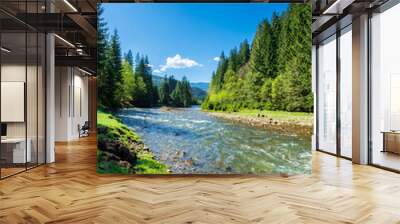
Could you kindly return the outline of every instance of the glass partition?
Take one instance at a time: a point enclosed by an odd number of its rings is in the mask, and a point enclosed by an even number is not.
[[[45,101],[46,97],[45,95],[46,91],[45,90],[46,86],[45,81],[46,81],[45,76],[46,54],[45,49],[46,41],[44,33],[38,33],[38,62],[37,67],[38,71],[37,80],[37,104],[38,102],[37,109],[37,127],[38,131],[37,136],[37,144],[38,150],[37,161],[39,165],[45,163],[46,154],[45,147],[45,118]]]
[[[45,51],[45,35],[32,27],[5,14],[0,11],[0,49],[1,53],[0,62],[0,88],[1,92],[0,103],[1,138],[0,151],[0,177],[1,179],[37,166],[37,165],[45,163],[45,65],[46,54]],[[10,3],[17,7],[19,13],[39,13],[43,11],[43,1],[26,2],[19,1],[17,5]],[[0,6],[4,6],[5,2],[1,2]],[[7,23],[2,22],[7,19]]]
[[[29,145],[26,140],[27,127],[26,122],[26,100],[26,82],[27,68],[26,64],[27,58],[27,41],[25,32],[3,33],[1,35],[2,56],[1,59],[1,123],[2,130],[1,143],[2,178],[26,170],[26,163],[31,161],[31,150],[26,150]]]
[[[38,47],[37,49],[38,41],[38,34],[35,32],[27,32],[27,50],[28,54],[27,69],[27,85],[26,100],[27,108],[26,106],[27,118],[27,149],[29,153],[30,158],[28,161],[27,166],[28,168],[33,167],[37,165],[38,153],[38,141],[37,137],[38,131],[38,93],[38,66],[37,66],[39,58],[38,57]]]
[[[371,122],[371,135],[372,145],[371,160],[373,164],[396,170],[400,170],[400,101],[398,96],[400,96],[400,66],[398,54],[400,51],[400,47],[399,43],[400,35],[397,28],[400,20],[400,5],[397,5],[383,12],[375,15],[371,18],[372,39],[371,48],[372,65],[371,80],[371,112],[370,116]]]
[[[351,25],[341,31],[340,42],[340,102],[340,151],[341,155],[348,158],[352,158],[352,38]]]
[[[318,125],[318,149],[327,152],[336,154],[336,84],[336,36],[334,35],[318,45],[318,92],[317,90],[318,98],[318,115],[317,119]]]

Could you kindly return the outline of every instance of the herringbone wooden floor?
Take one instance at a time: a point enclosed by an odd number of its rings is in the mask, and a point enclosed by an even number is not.
[[[287,177],[273,176],[256,177],[242,176],[233,176],[149,177],[106,175],[98,175],[95,171],[95,138],[91,137],[78,142],[57,145],[57,163],[40,167],[10,178],[0,181],[0,223],[174,223],[319,223],[370,223],[375,224],[400,223],[400,175],[368,166],[352,165],[349,161],[316,152],[313,159],[313,174]]]

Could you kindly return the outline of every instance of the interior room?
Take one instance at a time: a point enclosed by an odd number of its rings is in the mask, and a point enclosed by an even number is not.
[[[44,70],[45,62],[45,35],[32,28],[19,24],[14,31],[1,31],[1,41],[1,105],[1,143],[0,147],[1,153],[0,168],[1,178],[15,174],[37,166],[45,162],[45,78]],[[3,19],[7,16],[1,12]]]
[[[0,0],[0,125],[1,133],[0,156],[0,223],[291,223],[399,223],[400,217],[400,105],[397,97],[400,93],[399,33],[400,5],[398,0],[369,0],[363,1],[333,0],[289,1],[311,4],[312,77],[313,113],[310,117],[314,120],[312,141],[310,173],[294,175],[281,174],[267,175],[188,175],[131,175],[98,173],[97,92],[98,73],[97,68],[97,49],[105,46],[97,43],[99,24],[104,22],[98,16],[97,3],[140,4],[177,3],[166,0]],[[259,0],[237,0],[242,3],[261,4]],[[198,4],[222,1],[198,0]],[[291,157],[278,157],[291,163]],[[208,62],[218,64],[211,56]],[[131,21],[125,21],[129,30]],[[272,0],[265,4],[283,1]],[[237,141],[245,141],[239,136]]]
[[[46,163],[55,162],[54,142],[64,143],[88,136],[95,128],[96,83],[94,58],[90,55],[96,54],[91,47],[96,42],[82,34],[89,33],[82,28],[91,29],[87,22],[93,16],[89,12],[95,10],[95,6],[86,2],[79,5],[79,10],[86,10],[88,14],[83,22],[78,14],[71,17],[65,16],[63,26],[59,26],[60,12],[74,13],[78,10],[71,5],[58,1],[41,1],[0,1],[0,35],[1,55],[0,59],[1,73],[1,130],[2,142],[0,146],[0,178],[3,179]],[[50,36],[48,32],[56,32]],[[85,25],[73,21],[79,21]]]

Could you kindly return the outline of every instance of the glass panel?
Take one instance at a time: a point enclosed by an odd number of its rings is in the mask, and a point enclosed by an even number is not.
[[[38,113],[38,109],[37,105],[38,101],[38,89],[37,85],[38,75],[38,66],[37,68],[38,60],[38,48],[37,50],[38,42],[38,36],[36,32],[27,32],[28,44],[28,50],[27,77],[27,92],[26,97],[27,109],[27,139],[28,147],[26,148],[32,152],[27,154],[31,157],[27,164],[28,168],[33,167],[37,165],[38,155],[38,143],[37,139],[38,125],[38,118],[37,120]]]
[[[1,37],[1,57],[0,61],[1,69],[1,104],[2,140],[0,146],[0,177],[2,178],[16,173],[45,162],[45,78],[44,72],[45,58],[45,35],[30,29],[23,22],[13,19],[0,11],[0,20],[6,20],[7,22],[0,22]],[[45,0],[38,1],[1,1],[0,7],[4,7],[17,14],[26,13],[43,13],[45,9]]]
[[[26,32],[20,33],[2,33],[1,38],[2,47],[3,47],[1,60],[1,108],[2,136],[1,145],[2,177],[8,176],[25,170],[26,161],[30,162],[31,156],[31,151],[26,149],[27,146],[26,141],[25,97],[27,68],[26,63]]]
[[[318,139],[318,146],[320,150],[326,151],[332,153],[336,153],[336,36],[333,36],[319,45],[318,52]]]
[[[45,163],[45,67],[45,56],[46,58],[45,49],[45,35],[40,33],[39,35],[38,56],[39,60],[38,65],[38,164],[41,164]]]
[[[342,32],[340,39],[340,98],[340,107],[341,135],[341,155],[347,157],[352,158],[352,38],[351,25],[344,30]]]
[[[397,5],[392,8],[380,14],[374,15],[371,21],[372,29],[372,49],[371,106],[372,110],[371,115],[372,124],[371,128],[372,136],[372,163],[393,169],[400,170],[400,105],[398,96],[400,95],[400,64],[398,58],[398,52],[400,52],[400,45],[397,43],[400,38],[400,34],[395,27],[398,27],[398,21],[400,21],[400,5]]]

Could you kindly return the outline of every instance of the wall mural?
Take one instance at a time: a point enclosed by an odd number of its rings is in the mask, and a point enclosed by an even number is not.
[[[302,174],[311,172],[311,145],[313,98],[311,86],[311,8],[309,4],[150,4],[118,4],[104,3],[99,5],[98,36],[98,133],[97,172],[102,173],[147,174]]]

